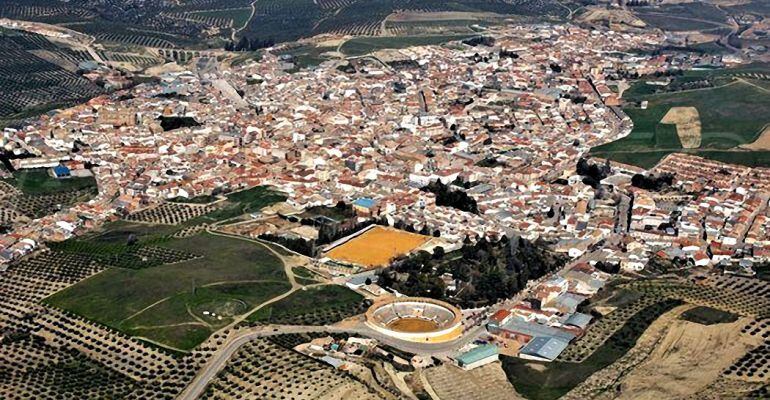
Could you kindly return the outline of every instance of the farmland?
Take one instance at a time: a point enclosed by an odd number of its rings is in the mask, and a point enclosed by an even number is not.
[[[0,50],[4,55],[0,60],[0,83],[3,89],[3,95],[0,99],[0,125],[9,121],[20,119],[55,108],[73,105],[96,96],[102,92],[100,88],[73,72],[78,62],[91,59],[88,54],[54,44],[41,35],[3,29],[0,29]]]
[[[113,47],[189,48],[199,49],[220,48],[233,37],[237,40],[245,38],[252,42],[271,43],[284,43],[321,34],[375,36],[387,34],[424,34],[462,31],[467,33],[469,23],[479,19],[474,17],[445,22],[442,16],[435,21],[415,24],[400,22],[386,26],[387,18],[397,12],[449,12],[475,14],[503,18],[513,15],[521,15],[543,19],[559,19],[567,13],[555,0],[463,0],[452,2],[436,0],[354,0],[332,1],[292,0],[267,0],[255,2],[248,0],[201,0],[181,2],[138,2],[142,6],[106,7],[100,1],[90,0],[64,4],[53,0],[8,0],[0,4],[0,17],[54,24],[64,24],[94,37],[102,44]],[[415,25],[432,25],[427,30]]]
[[[653,88],[642,81],[636,83],[625,95],[628,104],[623,108],[634,123],[633,131],[626,137],[610,143],[592,148],[591,153],[597,156],[649,168],[671,152],[684,151],[697,155],[721,161],[757,166],[770,165],[767,151],[750,152],[737,147],[754,141],[770,121],[770,98],[765,88],[746,77],[754,75],[754,66],[737,70],[694,71],[675,79],[671,85],[697,81],[703,88],[675,91],[662,91],[654,92]],[[699,148],[683,150],[675,125],[662,124],[661,120],[672,107],[693,107],[698,111],[701,128],[701,140]],[[641,109],[638,104],[644,100],[649,102],[646,109]]]
[[[354,379],[346,372],[333,368],[327,364],[277,344],[282,337],[278,336],[275,341],[269,339],[261,338],[251,341],[238,350],[225,369],[216,376],[203,394],[201,399],[244,398],[260,399],[282,398],[302,400],[307,399],[348,399],[372,400],[382,398],[369,392],[369,388],[358,380]]]
[[[641,7],[635,10],[637,16],[650,26],[670,31],[707,30],[726,26],[727,14],[718,7],[712,4],[696,2],[689,4],[668,4],[658,7],[653,8]]]
[[[430,238],[422,235],[378,226],[376,226],[366,232],[334,248],[325,255],[338,261],[365,266],[371,268],[384,266],[396,257],[410,252],[427,242]]]
[[[280,260],[266,247],[246,241],[207,234],[201,234],[185,239],[174,239],[163,242],[161,247],[199,255],[201,257],[147,268],[110,268],[48,298],[45,302],[130,334],[146,338],[178,349],[189,350],[201,342],[215,330],[264,301],[284,292],[289,288]],[[110,242],[115,235],[116,230],[103,233],[102,241]],[[145,238],[153,236],[147,231]],[[100,241],[98,236],[90,241]]]
[[[495,0],[465,0],[456,2],[403,0],[357,0],[342,2],[316,2],[309,0],[268,0],[255,3],[256,13],[247,26],[239,35],[259,40],[272,40],[276,42],[284,42],[325,33],[347,35],[380,36],[383,21],[395,11],[404,10],[436,12],[449,11],[472,12],[487,12],[505,15],[525,15],[540,18],[557,18],[563,16],[565,12],[554,0],[522,0],[510,2]]]
[[[634,282],[621,286],[621,290],[606,300],[596,303],[611,311],[591,327],[590,332],[611,322],[614,314],[638,303],[640,299],[653,298],[663,302],[677,302],[681,305],[663,314],[653,322],[623,355],[579,384],[566,395],[564,399],[583,399],[602,398],[603,394],[622,388],[622,398],[644,398],[654,395],[660,398],[690,398],[687,396],[710,393],[712,398],[757,398],[747,393],[765,381],[768,372],[767,351],[768,304],[766,296],[770,288],[767,283],[759,280],[726,275],[708,277],[697,284],[678,278],[659,278]],[[590,334],[581,338],[568,349],[596,340],[596,335]],[[578,365],[582,365],[603,351],[601,347]],[[554,393],[540,392],[535,398],[548,398]],[[546,387],[554,384],[547,382]]]
[[[4,212],[9,212],[17,216],[22,215],[29,217],[40,217],[52,214],[61,209],[72,205],[78,202],[87,200],[93,197],[97,191],[96,183],[93,177],[58,179],[49,176],[46,169],[30,169],[14,172],[13,177],[4,181],[7,188],[8,195],[4,197],[0,203]],[[14,219],[14,216],[7,215],[2,218],[4,222]]]
[[[653,394],[662,398],[687,398],[726,378],[748,382],[760,382],[767,374],[768,364],[765,360],[766,349],[768,304],[765,295],[770,289],[765,282],[740,277],[714,276],[696,285],[679,278],[660,278],[619,284],[610,292],[593,300],[588,306],[594,315],[602,314],[589,328],[585,335],[575,340],[554,362],[544,363],[504,357],[503,367],[517,391],[529,399],[598,399],[610,392],[618,391],[618,398],[646,398]]]
[[[341,52],[349,56],[356,56],[363,55],[383,49],[398,49],[415,46],[432,45],[442,44],[447,42],[461,40],[476,36],[475,34],[453,34],[449,35],[408,36],[382,37],[366,37],[354,38],[347,41],[340,48]]]

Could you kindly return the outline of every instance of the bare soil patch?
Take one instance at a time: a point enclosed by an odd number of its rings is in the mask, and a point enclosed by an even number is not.
[[[732,323],[704,325],[682,320],[674,320],[665,336],[646,361],[627,376],[623,382],[623,392],[617,399],[651,399],[674,398],[695,394],[718,378],[723,370],[757,344],[757,339],[741,335],[740,330],[748,322],[747,318]]]
[[[578,22],[585,23],[598,23],[607,22],[615,24],[624,24],[629,26],[641,28],[646,27],[646,23],[631,12],[626,10],[609,10],[598,7],[595,8],[589,7],[586,12],[577,17]]]
[[[425,370],[424,375],[430,385],[441,400],[461,400],[474,399],[497,400],[515,400],[524,399],[515,390],[503,371],[499,362],[495,362],[474,369],[470,371],[465,371],[453,365],[445,364],[438,367]]]
[[[676,125],[677,133],[683,148],[698,148],[701,144],[701,126],[700,117],[698,111],[695,107],[671,107],[659,123],[663,124],[672,124]]]
[[[740,146],[740,148],[750,150],[770,150],[770,126],[767,126],[755,141],[751,143]]]

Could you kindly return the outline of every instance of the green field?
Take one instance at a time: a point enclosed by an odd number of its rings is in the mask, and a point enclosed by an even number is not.
[[[652,8],[644,7],[637,8],[635,14],[650,26],[668,31],[676,31],[705,30],[716,28],[725,25],[727,21],[727,17],[726,13],[712,4],[697,2],[685,4],[667,4]]]
[[[381,37],[360,37],[351,39],[345,42],[340,48],[341,52],[349,56],[360,56],[384,49],[400,49],[415,46],[432,45],[436,45],[454,41],[461,40],[476,36],[476,34],[461,34],[457,35],[441,35],[419,36]]]
[[[238,28],[243,27],[248,21],[251,14],[251,8],[234,8],[232,9],[210,10],[191,12],[194,15],[206,17],[229,19],[233,21],[233,27]]]
[[[227,200],[222,203],[218,203],[217,209],[209,213],[185,222],[186,227],[202,223],[212,223],[237,218],[247,213],[256,212],[265,207],[278,202],[284,201],[286,196],[266,186],[258,186],[252,188],[231,193],[226,195]]]
[[[36,169],[26,169],[13,172],[14,179],[7,181],[20,189],[24,193],[30,195],[36,195],[65,192],[91,188],[96,189],[96,180],[92,177],[74,177],[63,179],[58,179],[48,175],[48,168],[40,168]]]
[[[204,257],[183,262],[142,269],[110,268],[48,298],[45,302],[133,335],[141,336],[175,348],[186,350],[192,349],[214,331],[232,321],[232,317],[246,313],[257,305],[288,290],[289,286],[281,261],[264,246],[248,241],[204,233],[190,238],[168,240],[162,246],[198,254]],[[123,237],[124,233],[107,232],[105,241],[111,241],[110,236]],[[90,240],[98,241],[98,237]]]
[[[248,321],[263,323],[284,323],[318,325],[335,322],[357,313],[361,310],[360,306],[363,300],[362,296],[346,287],[334,285],[326,285],[305,288],[276,303],[263,308],[248,316]]]
[[[288,55],[293,57],[293,62],[297,68],[311,68],[317,66],[328,59],[322,55],[324,52],[336,51],[336,47],[329,47],[317,46],[309,44],[293,47],[274,53],[279,56],[284,56]]]
[[[652,93],[653,87],[644,83],[643,79],[636,83],[623,96],[630,103],[623,109],[635,123],[630,136],[591,149],[593,155],[643,167],[650,168],[666,155],[675,152],[685,152],[721,161],[754,166],[770,166],[770,154],[764,151],[756,152],[733,150],[737,146],[753,142],[770,121],[770,92],[752,81],[736,80],[731,74],[755,71],[754,65],[736,70],[689,71],[685,76],[677,78],[677,82],[703,80],[711,81],[714,87],[688,91]],[[671,107],[688,107],[695,107],[699,112],[701,124],[701,146],[697,149],[682,150],[674,125],[660,124],[659,122]],[[637,104],[644,99],[649,102],[647,109],[642,110]]]

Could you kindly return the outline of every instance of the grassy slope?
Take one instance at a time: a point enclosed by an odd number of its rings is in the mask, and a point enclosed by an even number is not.
[[[189,226],[201,223],[211,223],[225,220],[237,217],[246,213],[255,212],[265,207],[278,202],[284,201],[286,196],[267,187],[263,186],[258,186],[249,189],[232,193],[227,195],[227,201],[219,206],[217,210],[199,217],[189,220],[184,224]]]
[[[206,234],[202,234],[191,238],[169,242],[164,245],[205,255],[201,258],[176,264],[138,270],[109,269],[50,297],[47,301],[54,305],[129,333],[137,326],[155,326],[197,321],[187,311],[188,307],[194,310],[201,305],[213,306],[217,303],[240,302],[253,306],[286,291],[289,287],[280,260],[263,247],[250,242]],[[210,329],[201,327],[187,336],[170,328],[158,330],[157,338],[153,329],[143,329],[134,333],[162,341],[176,347],[188,349],[196,345],[210,333]],[[165,298],[170,298],[129,320],[131,315]],[[229,285],[202,287],[216,282],[233,282]],[[216,326],[226,321],[206,321]],[[178,327],[180,331],[190,330],[188,326]],[[200,332],[201,328],[208,332],[205,336]]]

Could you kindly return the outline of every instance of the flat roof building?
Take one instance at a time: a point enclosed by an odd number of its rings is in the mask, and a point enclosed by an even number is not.
[[[498,360],[499,349],[494,345],[486,344],[487,345],[482,345],[459,355],[455,359],[459,367],[463,368],[465,370],[470,370],[478,367]]]
[[[568,343],[553,337],[535,337],[520,350],[519,358],[550,362],[554,360],[567,347]]]

